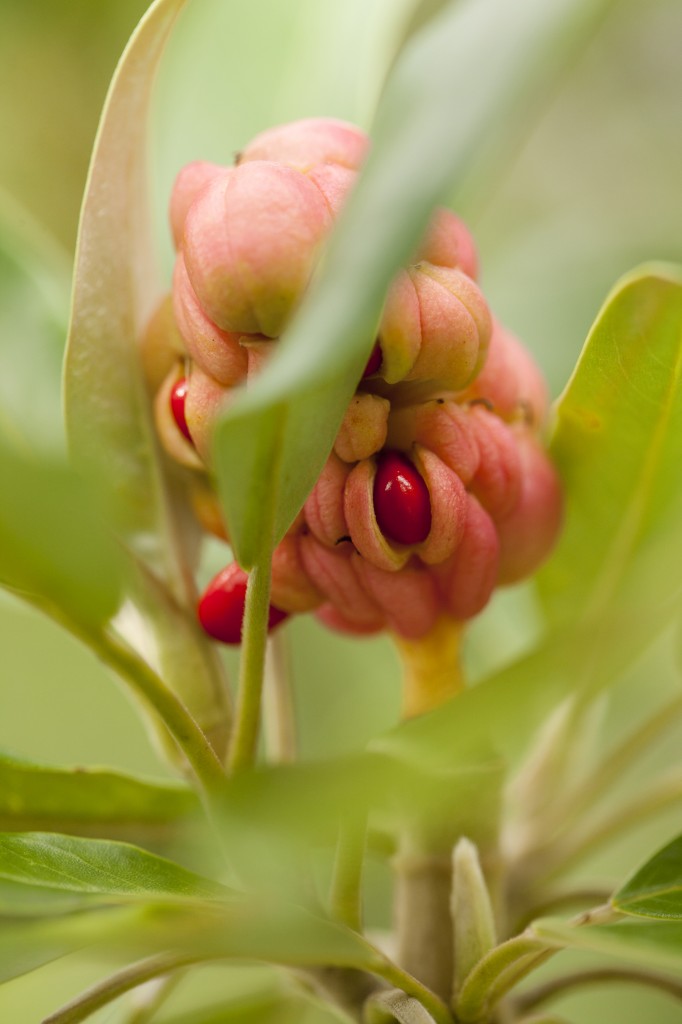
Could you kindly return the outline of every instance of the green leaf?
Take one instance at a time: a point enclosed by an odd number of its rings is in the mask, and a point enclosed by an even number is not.
[[[682,922],[672,921],[646,922],[633,919],[614,924],[575,927],[560,919],[542,919],[532,924],[532,930],[539,938],[556,944],[557,948],[566,948],[607,955],[644,966],[650,966],[680,974],[682,970]]]
[[[554,624],[578,621],[591,625],[622,611],[634,618],[658,605],[664,612],[680,594],[679,566],[682,555],[682,393],[682,269],[655,265],[638,269],[619,282],[608,298],[591,331],[579,363],[557,407],[557,423],[551,450],[566,484],[566,526],[555,555],[539,576],[540,588],[549,617]]]
[[[145,902],[212,901],[229,899],[232,894],[228,889],[183,868],[175,863],[128,844],[111,841],[86,839],[54,834],[37,833],[0,833],[0,877],[11,882],[44,887],[56,891],[97,896],[101,902]]]
[[[93,945],[112,933],[133,935],[141,920],[138,908],[108,909],[93,913],[69,915],[63,919],[53,919],[38,921],[3,921],[0,930],[0,984],[27,973],[63,956],[81,949],[92,949]]]
[[[265,541],[276,543],[288,528],[321,470],[371,348],[388,283],[415,248],[434,207],[463,182],[488,134],[517,108],[554,62],[554,47],[588,20],[595,4],[581,0],[564,0],[549,5],[538,0],[519,5],[500,4],[497,0],[479,0],[464,4],[452,4],[427,24],[400,55],[377,111],[372,152],[332,237],[322,270],[277,354],[257,384],[239,397],[215,431],[215,466],[237,558],[246,569],[254,565]],[[495,75],[479,74],[491,46],[496,51]],[[453,96],[466,97],[453,119]],[[505,40],[503,49],[494,48],[494,39]]]
[[[434,772],[461,771],[490,761],[492,755],[501,757],[511,766],[527,753],[529,741],[551,712],[569,694],[579,690],[597,692],[613,684],[655,634],[666,626],[656,605],[634,616],[621,616],[605,622],[599,631],[576,626],[552,633],[532,652],[498,671],[435,711],[403,723],[371,743],[371,748]]]
[[[612,901],[615,908],[625,913],[639,917],[673,919],[682,921],[682,836],[679,836],[659,851],[646,863],[636,871],[633,875],[613,896]]]
[[[151,404],[145,389],[137,345],[141,329],[159,295],[149,224],[147,166],[148,107],[156,70],[173,25],[186,0],[158,0],[148,10],[129,43],[112,82],[98,131],[85,196],[78,237],[72,313],[65,369],[65,400],[69,444],[77,464],[104,485],[124,529],[146,556],[160,563],[179,594],[184,594],[183,569],[186,557],[181,504],[165,474],[151,418]]]
[[[57,768],[38,765],[0,754],[0,829],[4,831],[51,831],[122,838],[145,836],[156,841],[174,835],[179,827],[198,813],[199,805],[195,794],[187,787],[178,783],[151,782],[108,769],[94,768]]]
[[[0,506],[0,583],[20,592],[60,620],[73,620],[77,623],[97,624],[108,620],[117,609],[124,572],[124,557],[104,521],[102,506],[96,493],[63,464],[22,457],[0,445],[0,479],[4,480]]]
[[[5,371],[0,379],[0,433],[23,448],[59,453],[65,448],[60,395],[60,381],[63,346],[67,326],[70,273],[68,257],[19,204],[0,187],[0,353]]]

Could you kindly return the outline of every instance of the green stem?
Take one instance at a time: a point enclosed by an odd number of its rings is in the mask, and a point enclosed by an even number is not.
[[[569,842],[552,844],[553,857],[548,864],[548,870],[543,873],[543,877],[551,877],[570,868],[601,846],[611,841],[620,833],[626,831],[665,809],[682,801],[682,782],[677,776],[658,780],[651,789],[641,795],[635,800],[618,809],[594,828],[577,835]]]
[[[178,968],[174,973],[162,977],[156,980],[154,990],[143,1001],[132,1009],[130,1014],[126,1019],[125,1024],[149,1024],[169,998],[184,976],[183,968]]]
[[[456,1009],[457,1018],[465,1024],[475,1024],[483,1019],[491,1006],[522,977],[558,950],[539,939],[530,930],[499,945],[480,960],[463,984],[457,1000]]]
[[[678,696],[646,721],[613,750],[609,756],[600,764],[581,788],[574,793],[569,805],[565,807],[562,816],[562,832],[571,831],[575,822],[581,818],[632,766],[636,759],[643,753],[682,717],[682,696]]]
[[[273,634],[266,648],[264,694],[264,726],[266,758],[273,763],[290,763],[295,761],[297,751],[296,720],[291,680],[289,651],[286,632],[278,630]]]
[[[209,804],[225,783],[225,772],[218,758],[203,732],[180,700],[165,684],[155,671],[123,641],[109,632],[88,633],[86,639],[92,648],[108,666],[112,668],[128,685],[133,692],[156,711],[187,760],[193,772],[201,794]]]
[[[362,820],[354,819],[342,822],[340,826],[333,872],[330,899],[330,908],[333,915],[354,931],[362,932],[362,889],[363,869],[366,840],[366,820],[363,815]]]
[[[263,553],[249,575],[244,621],[238,693],[233,734],[230,747],[228,765],[230,772],[236,774],[252,766],[255,760],[260,726],[262,696],[268,626],[270,589],[271,585],[271,560],[269,551]]]
[[[639,968],[601,968],[577,972],[553,979],[523,994],[514,1003],[519,1012],[526,1013],[533,1010],[550,1000],[578,987],[615,982],[625,982],[655,987],[682,1001],[682,982],[665,975]]]
[[[176,970],[211,959],[205,956],[191,955],[174,955],[165,954],[149,958],[127,967],[89,989],[43,1020],[41,1024],[79,1024],[98,1010],[122,995],[147,982]]]
[[[373,972],[396,988],[419,1001],[437,1024],[453,1024],[453,1017],[448,1007],[437,995],[409,973],[375,950],[377,960],[372,967]]]

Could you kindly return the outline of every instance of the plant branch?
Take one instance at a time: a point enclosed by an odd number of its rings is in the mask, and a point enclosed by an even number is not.
[[[269,761],[276,763],[292,763],[296,758],[297,746],[295,709],[291,682],[290,659],[286,632],[278,630],[274,632],[266,648],[264,694],[264,724],[266,755]]]
[[[600,968],[581,971],[555,978],[525,993],[517,998],[514,1005],[520,1013],[526,1013],[574,988],[588,985],[603,984],[611,982],[628,982],[657,988],[682,1001],[682,982],[660,973],[640,968]]]
[[[86,1019],[97,1010],[105,1006],[120,996],[151,980],[168,974],[172,972],[207,960],[206,955],[178,955],[162,954],[138,962],[113,975],[89,989],[43,1020],[41,1024],[79,1024]]]
[[[562,830],[567,831],[607,792],[610,786],[618,781],[630,769],[637,758],[641,755],[663,734],[682,717],[682,696],[678,696],[657,712],[623,740],[595,770],[582,787],[574,793],[569,805],[565,807],[562,817]]]
[[[453,1024],[453,1017],[447,1005],[431,990],[411,974],[401,968],[378,950],[368,943],[369,948],[373,949],[377,961],[371,966],[374,973],[405,994],[419,1001],[437,1024]]]
[[[576,835],[572,842],[553,843],[554,865],[550,864],[545,877],[550,877],[571,867],[603,845],[611,841],[617,836],[669,807],[682,802],[682,780],[676,775],[657,780],[650,790],[641,794],[634,800],[617,809],[611,816],[599,822],[597,826]]]
[[[363,869],[366,839],[366,817],[341,821],[339,829],[330,895],[330,910],[336,918],[354,931],[362,932],[362,889]]]
[[[478,962],[462,985],[455,1007],[457,1018],[466,1024],[474,1024],[484,1018],[488,1009],[524,976],[559,950],[533,934],[531,929],[497,946]]]
[[[252,766],[255,760],[259,733],[268,623],[271,580],[271,561],[269,551],[262,553],[249,575],[243,631],[238,694],[233,734],[230,746],[228,764],[231,773],[238,773]]]

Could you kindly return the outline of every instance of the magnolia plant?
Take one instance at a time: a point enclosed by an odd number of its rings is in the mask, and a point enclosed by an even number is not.
[[[682,801],[676,765],[634,792],[620,780],[682,715],[682,698],[635,714],[617,738],[605,744],[599,721],[632,662],[675,626],[680,608],[682,271],[668,264],[645,265],[616,284],[595,321],[573,375],[552,410],[542,374],[521,342],[495,317],[480,286],[476,245],[468,228],[444,201],[461,187],[484,138],[557,72],[535,57],[545,51],[566,55],[594,26],[595,3],[501,5],[491,0],[425,6],[394,57],[369,133],[333,117],[304,118],[246,137],[229,167],[197,158],[180,169],[167,200],[175,267],[158,288],[147,231],[146,120],[155,69],[184,0],[156,0],[131,40],[112,84],[99,130],[81,220],[64,380],[70,465],[33,459],[2,435],[0,457],[8,487],[0,509],[0,579],[8,589],[60,623],[96,654],[134,696],[160,757],[178,779],[158,782],[100,768],[48,768],[6,757],[0,759],[0,979],[3,983],[76,951],[100,964],[100,981],[43,1019],[45,1024],[114,1019],[122,1024],[361,1021],[373,1024],[561,1024],[554,1003],[585,985],[632,983],[682,1001],[682,836],[672,829],[663,848],[590,874],[594,851],[620,840],[624,852],[646,818]],[[310,615],[360,649],[374,633],[390,639],[402,669],[402,713],[361,750],[314,759],[299,752],[296,741],[297,678],[287,670],[287,639],[295,619]],[[535,628],[522,653],[480,678],[470,677],[467,641],[497,590],[533,578]],[[466,116],[451,106],[485,52],[493,26],[509,40],[492,89],[472,94]],[[218,970],[213,1002],[191,981],[208,964]],[[239,651],[236,685],[228,680],[229,648]]]

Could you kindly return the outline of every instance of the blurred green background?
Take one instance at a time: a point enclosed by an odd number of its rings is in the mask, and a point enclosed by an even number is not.
[[[465,215],[479,242],[484,289],[495,312],[525,339],[546,372],[555,395],[565,383],[596,312],[616,277],[639,262],[657,259],[682,261],[682,61],[682,6],[678,0],[621,0],[604,26],[532,114],[511,127],[512,144],[468,191]],[[69,275],[89,154],[106,88],[126,39],[147,5],[141,0],[0,0],[0,350],[5,368],[0,381],[0,428],[24,445],[54,451],[60,447],[59,370],[68,305]],[[172,178],[183,163],[199,157],[224,162],[258,130],[283,121],[316,114],[343,117],[370,128],[373,105],[414,2],[392,0],[195,0],[182,17],[161,70],[153,132],[152,171],[160,260],[168,274],[171,250],[164,214]],[[0,599],[0,749],[41,762],[104,764],[160,775],[164,770],[125,694],[87,651],[52,625],[7,596]],[[303,752],[313,757],[353,749],[396,720],[399,698],[398,666],[388,641],[345,640],[301,619],[288,627]],[[500,595],[472,631],[467,659],[475,677],[521,650],[538,627],[528,586]],[[0,1020],[29,1024],[98,976],[98,967],[71,958],[0,988]],[[605,714],[615,731],[633,718],[633,701],[655,708],[678,684],[670,638],[665,638],[616,690]],[[606,990],[564,1002],[566,1015],[585,1024],[673,1024],[682,1014],[669,1000],[632,991],[616,1002]],[[643,830],[634,847],[619,854],[625,872],[652,846],[680,830],[671,815]],[[225,976],[213,969],[198,984],[205,993],[226,987]],[[247,994],[263,977],[245,970],[230,980]],[[672,736],[646,768],[664,764],[682,737]],[[495,50],[481,56],[481,75],[495,75]],[[102,1024],[119,1019],[115,1008],[92,1018]],[[188,1023],[180,1000],[168,1018]],[[593,869],[605,873],[613,866],[605,859]],[[466,98],[453,96],[453,117]]]

